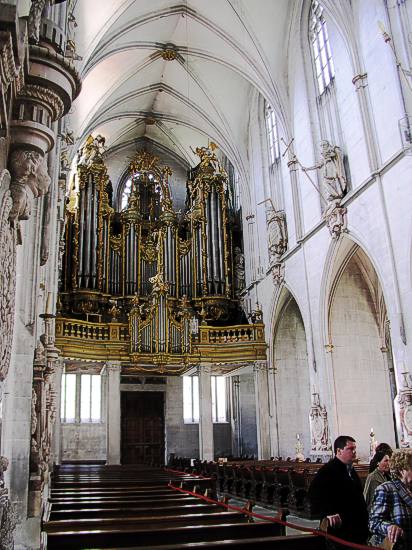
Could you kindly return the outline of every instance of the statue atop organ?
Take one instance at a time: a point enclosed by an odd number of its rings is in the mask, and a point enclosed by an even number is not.
[[[153,364],[161,356],[164,363],[185,363],[193,355],[199,336],[193,328],[205,325],[219,327],[236,325],[245,320],[239,301],[240,285],[235,263],[235,253],[241,254],[241,235],[234,222],[236,214],[231,206],[228,177],[215,154],[215,145],[195,149],[201,162],[190,171],[186,186],[186,199],[183,213],[174,208],[170,182],[173,173],[168,166],[162,166],[158,158],[148,151],[138,151],[128,165],[128,193],[121,210],[112,205],[112,186],[103,160],[104,138],[90,136],[80,152],[75,183],[70,195],[66,216],[65,251],[59,301],[61,305],[59,317],[104,325],[122,325],[124,338],[129,342],[128,358],[134,363]]]

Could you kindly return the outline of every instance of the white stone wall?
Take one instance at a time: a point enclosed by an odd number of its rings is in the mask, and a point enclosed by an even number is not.
[[[378,440],[396,441],[393,425],[389,418],[392,408],[389,390],[389,377],[378,343],[377,323],[363,309],[363,326],[350,315],[355,288],[345,290],[352,296],[349,301],[337,300],[330,310],[331,300],[352,246],[358,246],[369,259],[377,279],[373,282],[375,289],[381,288],[391,327],[391,341],[399,393],[403,371],[412,372],[411,265],[412,226],[410,213],[412,205],[410,182],[412,175],[412,156],[404,155],[397,123],[412,103],[412,91],[399,77],[390,44],[384,42],[377,23],[380,19],[393,35],[392,44],[397,45],[400,58],[407,63],[396,7],[390,11],[390,23],[382,1],[374,0],[370,2],[324,4],[335,68],[336,116],[341,129],[336,142],[347,156],[350,173],[350,190],[342,203],[347,209],[348,231],[337,241],[332,240],[322,219],[319,195],[301,170],[297,172],[298,189],[294,194],[285,156],[281,162],[284,203],[288,225],[289,249],[284,258],[285,273],[284,286],[278,289],[273,283],[270,272],[258,284],[257,294],[266,298],[262,301],[271,366],[279,373],[275,345],[275,337],[281,314],[282,288],[291,292],[297,303],[305,329],[307,359],[292,360],[285,378],[284,398],[298,407],[303,398],[295,395],[296,384],[291,381],[300,364],[299,378],[308,396],[313,388],[319,392],[321,404],[326,406],[332,441],[342,430],[357,436],[361,458],[366,459],[369,453],[369,428],[374,427]],[[294,151],[302,165],[311,165],[320,159],[319,139],[333,139],[321,128],[307,37],[308,3],[291,24],[288,78],[290,92],[288,110],[280,113],[286,122],[280,131],[288,142],[293,137]],[[272,408],[270,436],[273,455],[277,453],[278,440],[283,454],[294,455],[292,427],[285,434],[276,422],[276,416],[284,421],[284,407],[273,395],[274,389],[270,387]],[[270,170],[263,164],[263,173],[255,168],[267,146],[263,138],[260,152],[256,145],[259,132],[251,125],[250,131],[255,143],[250,164],[255,187],[271,179]],[[362,338],[348,338],[342,343],[341,336],[363,331],[365,326],[371,331]],[[365,75],[358,90],[351,80],[358,75]],[[249,297],[254,302],[256,291],[250,276]],[[328,331],[332,314],[336,329],[331,340]],[[362,387],[373,380],[374,388],[365,396]],[[264,125],[263,112],[258,113],[255,103],[251,109]],[[343,403],[342,392],[350,396],[351,407]],[[314,183],[320,185],[320,174],[311,172]],[[360,301],[363,290],[357,286],[357,296]],[[301,220],[302,236],[296,231]],[[344,370],[343,361],[351,364]]]

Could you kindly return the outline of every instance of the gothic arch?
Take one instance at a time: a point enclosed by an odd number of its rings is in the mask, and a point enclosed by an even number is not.
[[[303,452],[308,455],[310,451],[310,429],[309,425],[310,395],[310,382],[307,347],[306,334],[303,318],[299,307],[295,299],[285,286],[279,296],[273,327],[272,361],[275,368],[274,383],[279,454],[285,458],[286,455],[293,456],[295,452],[297,433],[303,445]]]
[[[327,369],[330,374],[329,384],[333,386],[336,426],[337,433],[351,433],[357,441],[361,458],[367,459],[369,452],[369,432],[373,426],[379,440],[394,444],[396,439],[395,421],[393,404],[395,387],[387,320],[388,318],[385,299],[379,276],[369,256],[360,245],[348,238],[344,238],[334,248],[327,273],[328,284],[322,287],[324,291],[324,342],[327,354]]]

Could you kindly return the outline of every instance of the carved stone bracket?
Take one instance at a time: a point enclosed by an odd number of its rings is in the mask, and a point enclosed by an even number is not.
[[[285,267],[283,262],[276,262],[272,267],[272,274],[275,285],[280,286],[284,281],[284,277]]]
[[[347,232],[347,208],[340,206],[340,202],[336,202],[328,206],[324,213],[324,217],[326,224],[333,239],[339,239],[342,232]]]
[[[13,202],[13,206],[10,211],[9,219],[13,224],[18,220],[25,220],[30,217],[33,199],[43,195],[47,192],[50,182],[50,177],[48,174],[46,160],[42,154],[32,149],[16,149],[11,155],[9,163],[12,179],[10,187],[11,195]]]

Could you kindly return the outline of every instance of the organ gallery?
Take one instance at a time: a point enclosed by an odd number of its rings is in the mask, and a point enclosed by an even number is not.
[[[332,457],[334,438],[346,433],[356,440],[360,472],[366,472],[375,444],[385,442],[393,448],[412,448],[412,241],[410,176],[412,155],[412,0],[342,2],[335,0],[186,0],[0,0],[0,550],[39,550],[47,547],[47,529],[58,530],[62,495],[58,484],[94,483],[114,473],[118,498],[125,499],[138,464],[144,481],[154,467],[174,466],[220,477],[220,492],[260,500],[264,505],[313,522],[306,498],[309,476]],[[80,544],[104,548],[104,535]],[[126,515],[120,519],[123,526],[132,520]],[[230,470],[237,459],[242,470]]]

